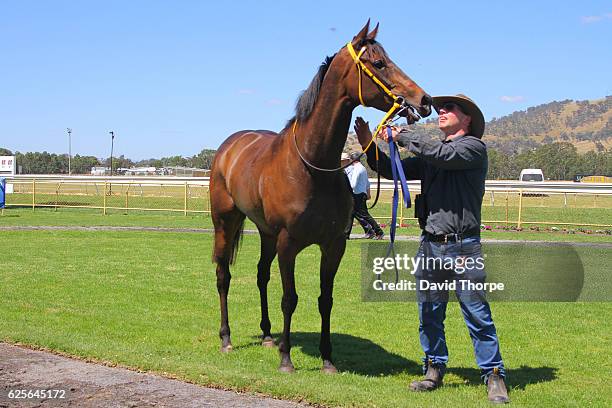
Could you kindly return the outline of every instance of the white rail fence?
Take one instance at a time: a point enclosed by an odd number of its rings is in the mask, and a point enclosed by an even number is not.
[[[6,177],[7,183],[33,180],[44,181],[55,181],[65,183],[105,183],[103,182],[122,184],[154,184],[181,185],[185,184],[205,186],[209,186],[209,177],[186,177],[164,176],[78,176],[48,175],[16,175]],[[510,180],[486,180],[486,191],[517,191],[578,193],[612,194],[612,183],[585,183],[565,181],[526,182]],[[381,179],[381,188],[386,190],[393,189],[393,184],[392,180]],[[408,181],[409,189],[418,191],[420,187],[420,181]],[[370,182],[372,186],[376,186],[377,179],[371,177]]]
[[[101,209],[105,215],[109,211],[165,211],[187,213],[210,213],[209,177],[96,176],[18,175],[5,177],[7,182],[7,208],[17,207],[90,208]],[[607,228],[612,227],[612,184],[568,182],[559,181],[531,182],[488,180],[485,185],[486,190],[483,205],[483,223],[521,226],[530,224],[553,225],[569,225]],[[381,180],[381,202],[372,212],[375,218],[385,220],[390,218],[390,205],[393,186],[392,180]],[[414,220],[411,209],[401,209],[398,222]],[[412,195],[420,193],[420,181],[409,181],[409,189]],[[375,194],[377,179],[370,179],[373,196]]]

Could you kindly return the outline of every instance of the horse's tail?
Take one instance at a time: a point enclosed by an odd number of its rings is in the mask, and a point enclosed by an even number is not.
[[[239,249],[242,244],[245,218],[243,218],[240,222],[233,239],[231,252],[229,262],[231,266],[236,259]]]

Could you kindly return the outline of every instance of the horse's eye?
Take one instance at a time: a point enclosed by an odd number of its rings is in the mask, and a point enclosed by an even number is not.
[[[382,69],[386,66],[383,60],[377,60],[373,62],[374,67],[376,67],[378,69]]]

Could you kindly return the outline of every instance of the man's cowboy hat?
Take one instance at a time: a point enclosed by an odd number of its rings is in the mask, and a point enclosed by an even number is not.
[[[458,94],[453,96],[450,95],[446,96],[437,96],[433,97],[433,105],[437,113],[446,102],[452,102],[460,106],[463,112],[471,117],[470,134],[481,139],[483,135],[485,127],[485,122],[484,117],[481,111],[472,99],[462,94]]]
[[[341,161],[346,160],[350,160],[350,156],[346,152],[342,152],[341,157]]]

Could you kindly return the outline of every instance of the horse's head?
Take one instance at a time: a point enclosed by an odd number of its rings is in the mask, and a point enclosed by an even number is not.
[[[347,46],[342,49],[338,56],[342,55],[351,67],[347,72],[345,83],[350,96],[356,104],[360,103],[384,111],[389,111],[396,101],[404,107],[399,114],[416,120],[430,115],[432,98],[397,66],[389,57],[380,43],[374,41],[378,31],[378,25],[369,33],[369,21]]]

